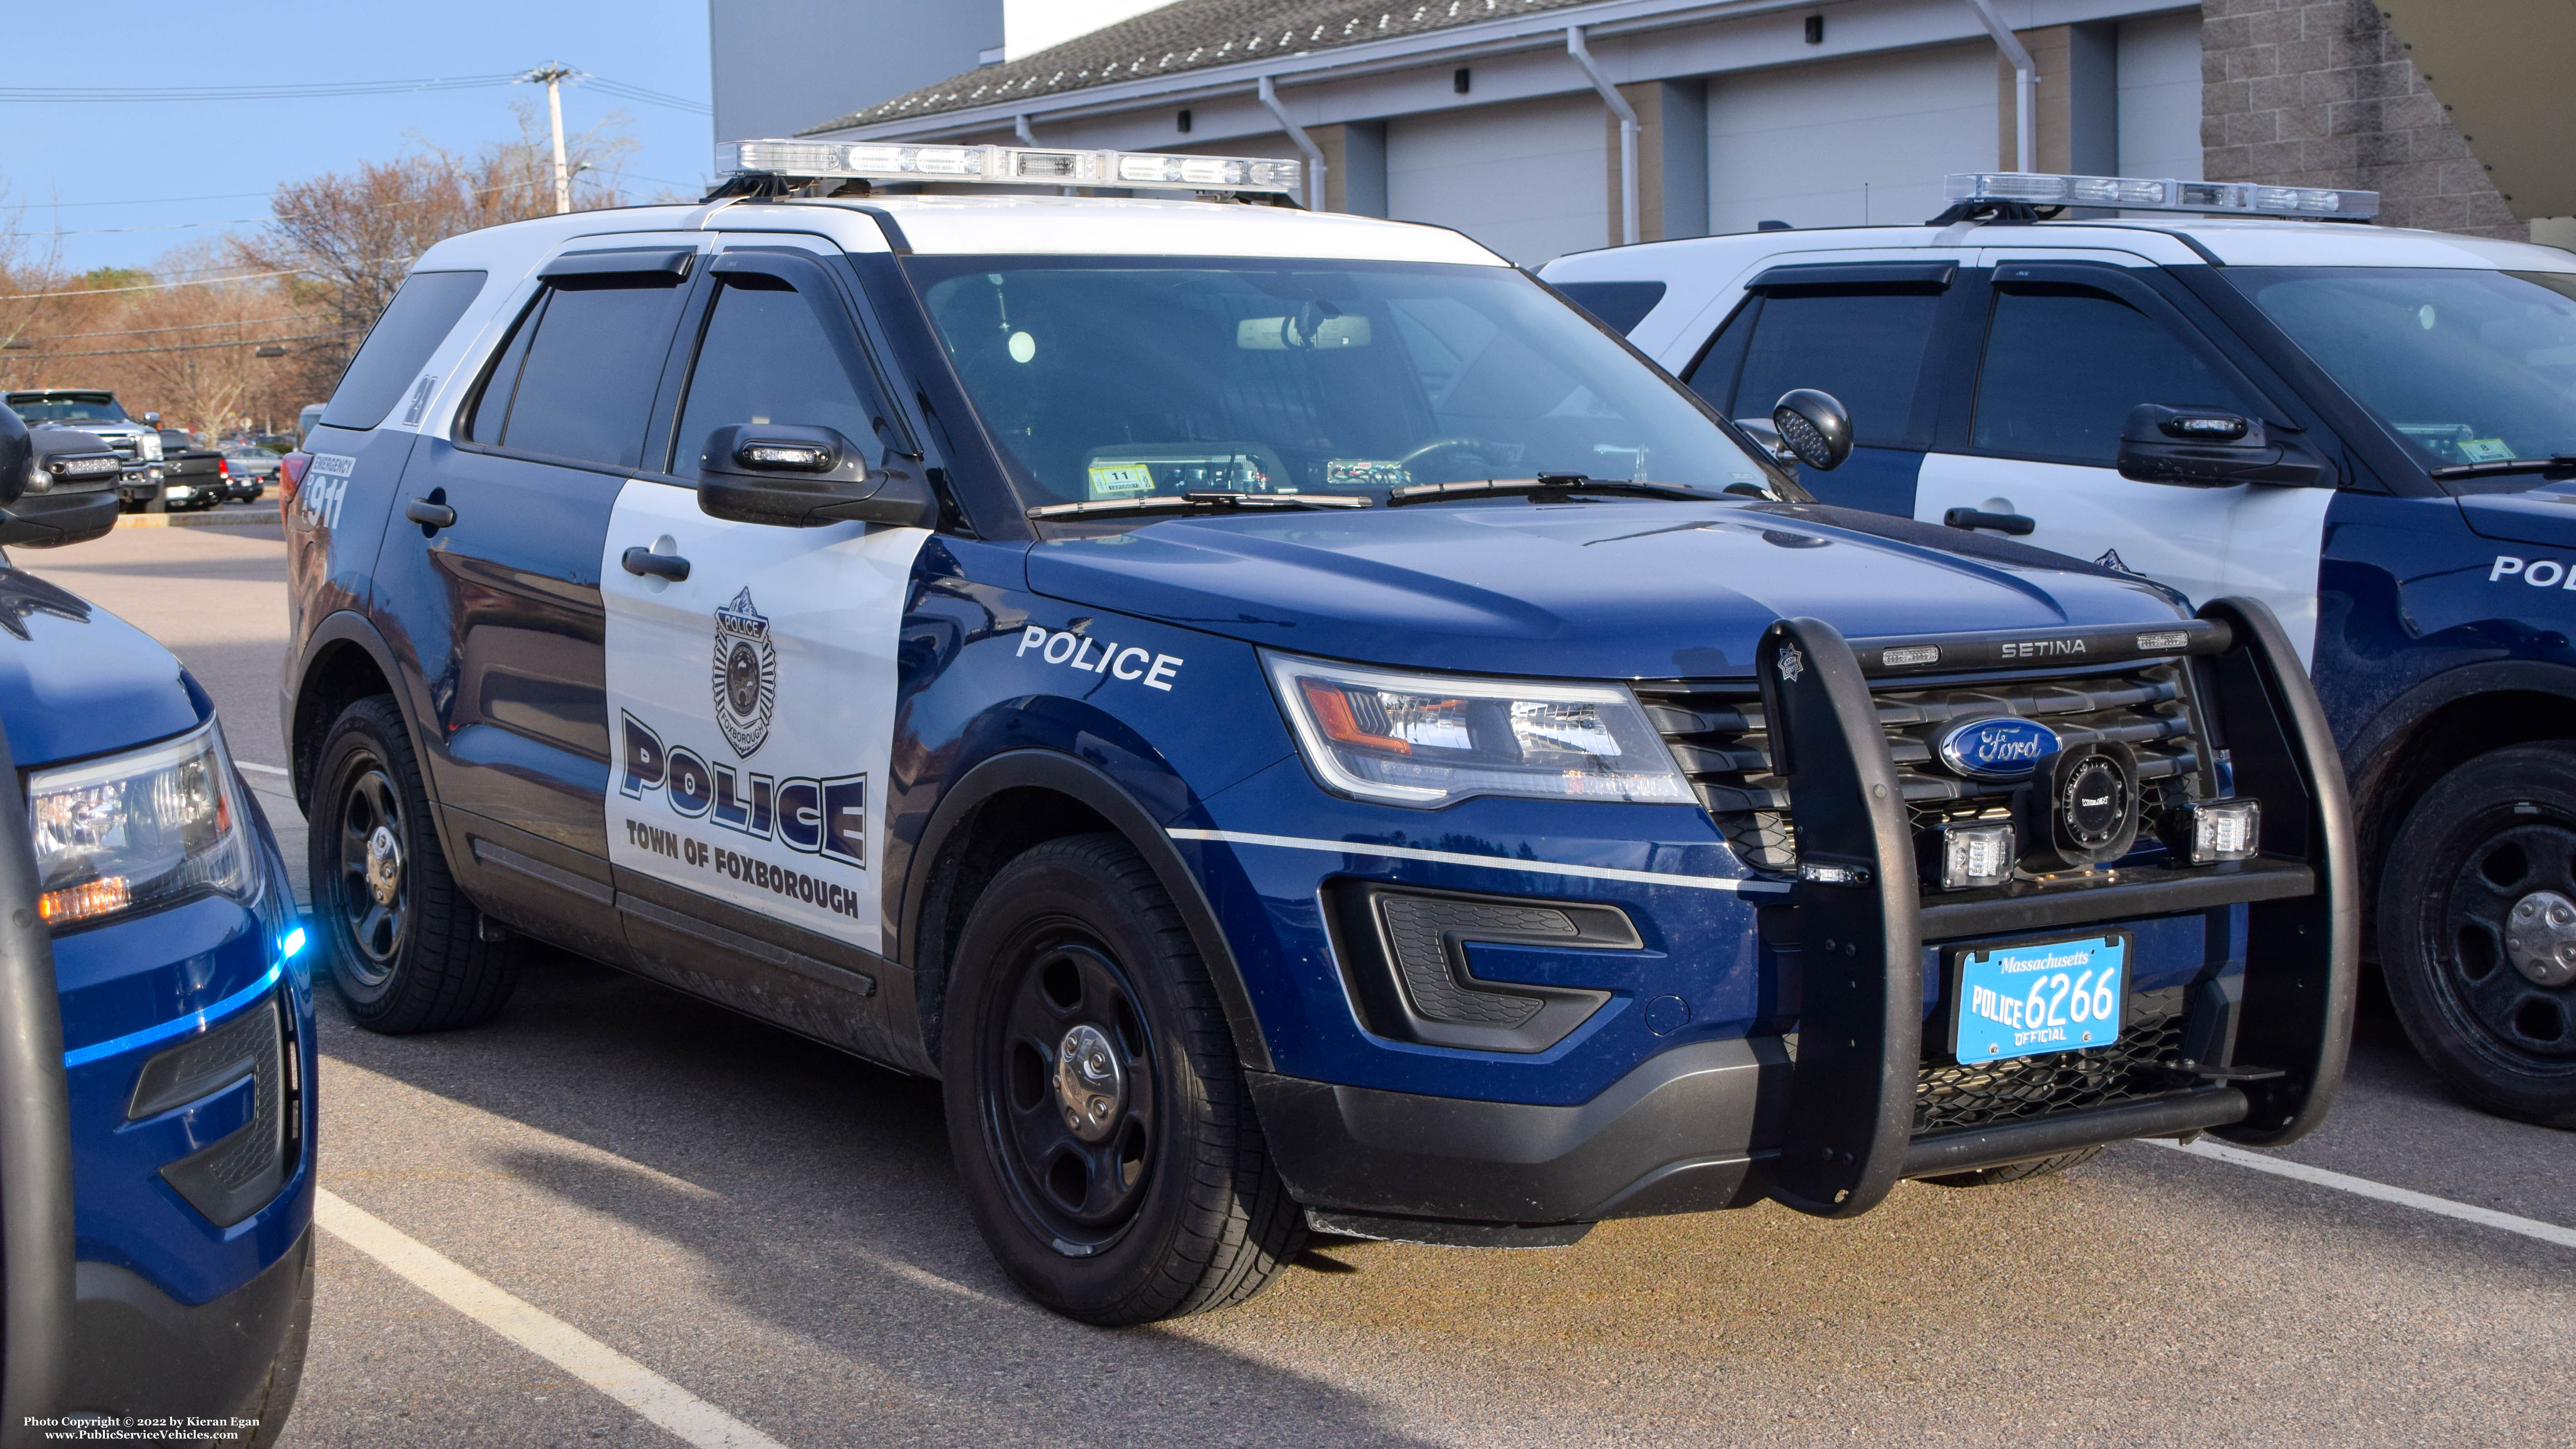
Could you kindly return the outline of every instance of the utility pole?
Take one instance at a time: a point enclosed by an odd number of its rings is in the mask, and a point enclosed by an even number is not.
[[[560,85],[564,80],[576,77],[582,73],[559,62],[553,62],[526,73],[521,81],[546,84],[552,137],[553,179],[556,214],[567,214],[572,210],[570,181],[571,177],[567,162],[560,97]]]

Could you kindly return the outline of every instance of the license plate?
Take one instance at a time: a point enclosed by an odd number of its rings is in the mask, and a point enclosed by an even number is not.
[[[2080,937],[1954,948],[1953,1050],[1962,1065],[2108,1046],[2117,1039],[2123,1018],[2130,937],[2117,930]]]

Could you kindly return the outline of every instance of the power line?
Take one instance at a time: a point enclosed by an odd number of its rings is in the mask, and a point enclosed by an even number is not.
[[[29,362],[88,357],[157,354],[275,345],[348,336],[365,329],[353,328],[303,335],[224,342],[179,345],[170,347],[91,350],[67,352],[31,352],[22,360]]]
[[[105,206],[162,205],[221,199],[244,199],[269,196],[269,191],[249,193],[232,193],[176,198],[103,200],[83,202],[29,201],[16,203],[14,209],[33,207],[45,209],[63,209]]]
[[[315,82],[238,86],[121,87],[104,91],[96,87],[0,87],[0,103],[89,103],[168,102],[328,98],[498,87],[516,82],[516,74],[360,82]]]
[[[306,322],[314,319],[308,314],[291,315],[145,328],[63,334],[57,334],[53,337],[28,339],[38,343],[80,338],[126,336],[176,331],[201,330],[218,327],[260,325],[285,321]]]
[[[181,223],[42,231],[0,232],[0,236],[32,238],[138,233],[220,226],[262,224],[275,219],[271,217],[216,220]]]
[[[84,288],[26,294],[0,295],[0,302],[66,297],[94,296],[119,293],[165,290],[181,287],[211,285],[286,276],[312,275],[315,269],[308,267],[210,277],[189,281],[159,282],[114,287]],[[412,261],[413,256],[361,259],[359,264],[366,265]]]

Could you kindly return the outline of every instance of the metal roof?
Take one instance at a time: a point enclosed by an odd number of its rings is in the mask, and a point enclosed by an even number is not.
[[[1515,16],[1581,9],[1592,0],[1256,0],[1182,0],[1017,60],[978,69],[806,129],[807,135],[1079,91],[1123,81],[1180,74],[1266,58],[1307,54]]]

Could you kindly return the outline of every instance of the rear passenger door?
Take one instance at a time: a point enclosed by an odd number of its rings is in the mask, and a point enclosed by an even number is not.
[[[426,682],[431,717],[420,722],[451,860],[476,891],[515,917],[589,916],[583,944],[601,950],[608,876],[604,813],[611,750],[603,687],[604,622],[598,570],[616,493],[637,464],[681,309],[694,249],[668,246],[571,253],[546,264],[503,344],[465,399],[450,438],[425,438],[404,477],[375,570],[386,636]]]
[[[2330,488],[2250,485],[2211,489],[2132,481],[2116,471],[2120,437],[2129,412],[2140,403],[2221,408],[2284,429],[2291,421],[2163,294],[2132,268],[2092,260],[1997,258],[1984,306],[1974,387],[1945,424],[1942,446],[1925,459],[1913,516],[1937,524],[1959,509],[2028,521],[2022,542],[2146,575],[2177,587],[2196,604],[2227,593],[2261,597],[2281,618],[2304,658],[2313,641],[2318,560]]]
[[[1931,446],[1945,372],[1939,346],[1960,259],[1917,252],[1902,260],[1797,264],[1769,268],[1751,282],[1746,298],[1691,367],[1684,381],[1727,416],[1767,425],[1780,396],[1795,388],[1816,388],[1836,396],[1853,418],[1855,445],[1848,461],[1830,473],[1799,467],[1800,481],[1818,500],[1909,517],[1914,513],[1916,477],[1924,454]]]

